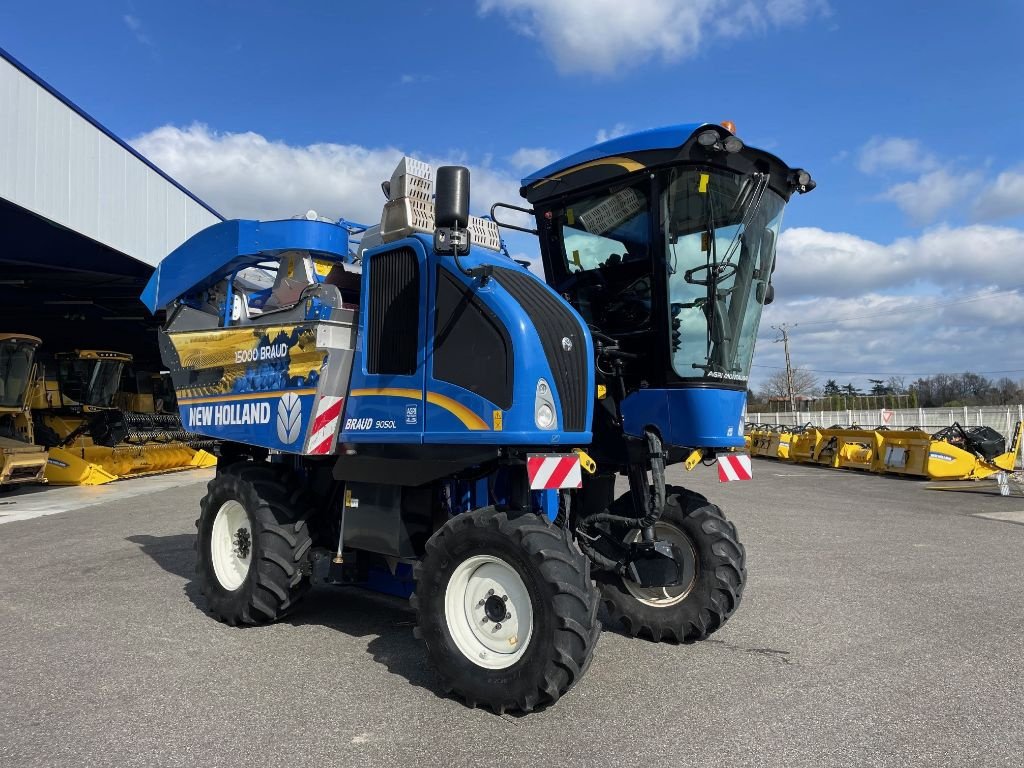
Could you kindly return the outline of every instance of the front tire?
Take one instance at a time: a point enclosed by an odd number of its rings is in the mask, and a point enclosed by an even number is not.
[[[744,549],[738,538],[735,526],[727,520],[721,510],[701,495],[679,487],[667,488],[665,509],[656,527],[656,538],[667,540],[676,546],[688,562],[684,564],[684,583],[676,587],[645,588],[619,575],[605,571],[596,574],[603,601],[611,620],[620,624],[632,637],[641,636],[657,641],[688,643],[704,639],[722,627],[738,607],[747,576]],[[628,516],[633,514],[632,499],[628,493],[615,501],[608,510],[614,514]],[[634,541],[640,534],[635,529],[626,535],[626,541]]]
[[[233,626],[262,624],[277,620],[289,612],[310,587],[304,563],[311,544],[306,518],[309,511],[289,483],[287,474],[266,463],[239,462],[223,468],[208,485],[208,491],[201,502],[201,512],[197,524],[197,580],[211,612],[217,619]]]
[[[417,632],[448,689],[472,706],[485,705],[498,714],[509,710],[527,712],[557,700],[587,671],[601,627],[597,617],[598,595],[590,582],[589,561],[575,546],[565,530],[534,514],[513,514],[486,508],[456,516],[429,539],[424,556],[416,566],[416,592],[411,601],[418,618]]]

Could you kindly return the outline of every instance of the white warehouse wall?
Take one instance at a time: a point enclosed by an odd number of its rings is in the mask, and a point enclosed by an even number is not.
[[[0,55],[0,197],[151,266],[193,234],[220,220],[219,216],[200,203],[5,58]]]

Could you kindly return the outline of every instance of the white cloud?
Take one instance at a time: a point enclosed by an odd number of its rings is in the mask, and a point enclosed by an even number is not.
[[[811,16],[828,11],[824,0],[646,0],[642,1],[602,0],[477,0],[481,14],[496,12],[506,17],[516,32],[539,40],[562,72],[585,72],[608,75],[636,66],[652,58],[674,61],[693,56],[706,44],[716,38],[730,38],[764,33],[767,29],[803,23]]]
[[[961,227],[940,226],[915,237],[882,244],[848,233],[830,232],[815,228],[796,228],[784,231],[780,239],[775,278],[776,302],[765,309],[751,378],[756,384],[784,363],[781,346],[774,343],[770,324],[796,323],[791,342],[794,364],[822,371],[848,371],[862,374],[823,373],[818,376],[865,385],[868,374],[891,373],[921,374],[925,373],[1024,369],[1024,351],[998,340],[1017,336],[1024,317],[1024,298],[1018,290],[1022,280],[1006,265],[1015,263],[1024,248],[1024,231],[1015,228],[973,225]],[[1019,380],[1023,374],[1006,374]]]
[[[935,156],[925,150],[918,140],[899,137],[874,136],[861,147],[858,162],[858,169],[867,174],[892,171],[921,172],[932,170],[939,166]]]
[[[974,210],[975,217],[979,219],[990,220],[1002,218],[1010,218],[1024,215],[1024,168],[1001,172],[992,184],[981,194],[976,203]]]
[[[435,76],[428,74],[421,74],[407,73],[401,75],[399,81],[400,85],[407,85],[422,84],[432,82],[436,79]]]
[[[974,220],[995,220],[1024,215],[1024,167],[1003,171],[991,182],[984,180],[984,173],[978,170],[964,171],[957,169],[954,163],[942,162],[916,139],[874,136],[862,146],[857,167],[866,174],[890,176],[897,174],[917,174],[916,178],[891,184],[876,199],[895,203],[916,224],[927,224],[968,197],[975,196],[974,203],[966,211]]]
[[[829,378],[866,388],[868,377],[885,378],[887,374],[905,374],[908,384],[920,376],[942,372],[985,371],[992,380],[1007,376],[1016,380],[1024,379],[1024,373],[993,373],[997,371],[1024,371],[1024,351],[999,346],[999,339],[1015,335],[1024,316],[1024,297],[1020,293],[1000,294],[991,299],[963,301],[979,294],[945,290],[929,294],[891,296],[875,294],[846,298],[825,297],[788,302],[783,299],[766,308],[755,353],[752,381],[758,382],[786,365],[781,344],[772,344],[775,335],[769,326],[780,322],[797,323],[789,335],[793,364],[815,370],[821,383]],[[836,323],[836,318],[855,318]]]
[[[599,129],[595,136],[595,143],[602,143],[627,134],[630,128],[624,123],[619,122],[609,129]]]
[[[1024,230],[976,224],[962,227],[939,226],[916,237],[901,238],[885,245],[852,234],[805,227],[784,230],[780,238],[775,279],[779,294],[802,299],[828,297],[850,298],[875,293],[909,294],[919,291],[921,286],[947,291],[979,289],[993,285],[1019,284],[1023,281],[1007,267],[1017,263],[1024,248]]]
[[[485,163],[472,163],[463,155],[432,157],[409,147],[403,148],[387,146],[371,148],[348,144],[325,143],[297,146],[270,140],[258,133],[218,133],[199,123],[184,128],[167,125],[144,134],[130,142],[144,155],[228,218],[282,219],[313,209],[323,216],[373,223],[378,222],[384,200],[379,190],[381,181],[388,179],[403,154],[411,154],[435,166],[450,163],[469,165],[472,172],[472,199],[474,212],[486,212],[494,201],[518,202],[519,177]]]
[[[879,195],[879,199],[894,202],[915,224],[925,224],[935,220],[940,213],[949,209],[974,191],[981,181],[981,174],[974,172],[954,174],[944,168],[921,175],[917,180],[895,184]]]
[[[549,165],[560,157],[560,153],[548,148],[521,148],[508,157],[508,162],[515,170],[529,172],[536,171]]]
[[[126,14],[121,18],[125,24],[132,33],[138,42],[146,46],[152,46],[153,42],[151,38],[145,31],[142,21],[136,16],[130,14]]]

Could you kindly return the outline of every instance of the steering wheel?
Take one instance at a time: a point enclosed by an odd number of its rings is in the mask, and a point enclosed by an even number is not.
[[[712,282],[712,275],[714,275],[714,282],[718,283],[731,277],[737,272],[738,266],[736,263],[728,262],[702,265],[688,270],[684,273],[684,278],[688,283],[706,286]],[[709,272],[707,277],[699,279],[694,278],[694,275],[703,272]]]

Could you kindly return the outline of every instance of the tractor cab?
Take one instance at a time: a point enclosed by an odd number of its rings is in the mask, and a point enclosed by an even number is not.
[[[556,162],[524,179],[521,193],[533,206],[548,283],[574,306],[593,331],[599,355],[598,368],[622,412],[608,415],[622,423],[626,433],[638,436],[653,428],[670,447],[725,449],[743,446],[741,415],[762,308],[773,300],[772,273],[784,206],[794,192],[807,192],[815,186],[807,172],[789,167],[773,155],[747,147],[728,125],[697,124],[668,127],[614,139]]]
[[[22,334],[0,333],[0,418],[4,415],[20,414],[24,411],[29,391],[34,379],[34,365],[35,354],[41,342],[38,338]]]
[[[35,354],[41,342],[38,338],[24,334],[4,333],[0,335],[0,488],[16,484],[45,482],[44,473],[47,461],[47,455],[44,449],[35,445],[29,394],[35,382]]]
[[[56,407],[84,413],[96,412],[115,408],[115,398],[119,390],[124,365],[132,362],[132,356],[124,353],[96,350],[83,350],[56,354],[57,369]]]

